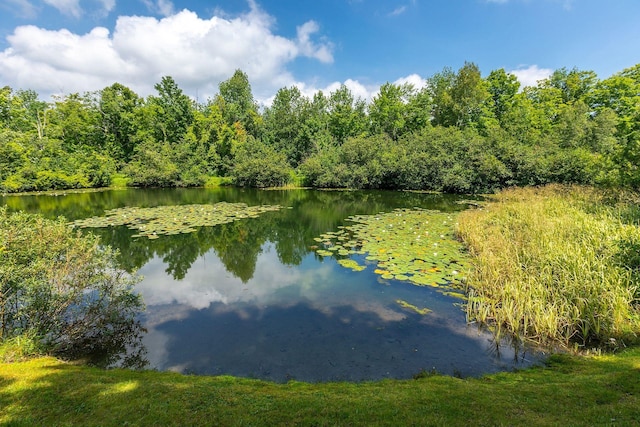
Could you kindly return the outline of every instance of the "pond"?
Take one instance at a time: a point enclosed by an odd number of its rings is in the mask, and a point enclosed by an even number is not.
[[[52,218],[62,215],[70,221],[105,215],[106,210],[129,207],[150,208],[162,206],[220,206],[224,203],[242,203],[248,206],[270,206],[276,208],[210,226],[195,225],[190,231],[147,236],[130,224],[86,229],[99,235],[103,242],[118,249],[120,266],[129,271],[138,271],[143,277],[136,289],[143,296],[147,309],[140,317],[147,331],[142,338],[150,368],[197,374],[225,374],[279,381],[358,381],[388,378],[409,378],[421,372],[437,372],[449,375],[471,376],[528,366],[537,360],[534,353],[495,342],[490,333],[466,322],[461,293],[444,281],[438,286],[417,286],[417,267],[415,279],[392,272],[388,264],[365,251],[349,250],[337,245],[338,239],[350,240],[357,215],[380,220],[384,212],[401,217],[400,208],[436,210],[455,219],[456,212],[469,206],[458,196],[405,192],[359,191],[263,190],[222,188],[214,189],[135,189],[2,197],[0,202],[13,210],[35,211]],[[419,271],[440,271],[435,267]]]

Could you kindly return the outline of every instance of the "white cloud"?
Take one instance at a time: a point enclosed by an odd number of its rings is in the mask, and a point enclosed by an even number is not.
[[[309,21],[301,26],[297,27],[297,40],[298,46],[303,55],[317,59],[324,63],[329,63],[333,62],[332,47],[329,43],[318,45],[312,42],[310,38],[311,35],[319,31],[319,25],[314,21]]]
[[[151,325],[159,324],[170,319],[184,318],[191,309],[203,310],[213,303],[221,303],[228,308],[219,307],[219,311],[238,311],[238,305],[246,304],[261,308],[265,306],[279,306],[284,307],[304,301],[317,310],[330,314],[333,309],[346,305],[352,305],[357,311],[374,313],[386,320],[401,320],[406,316],[398,309],[382,305],[376,300],[363,301],[355,286],[353,290],[345,288],[338,292],[326,292],[336,280],[348,280],[351,271],[339,266],[331,259],[302,272],[300,268],[284,265],[279,261],[274,245],[266,242],[262,248],[262,252],[257,260],[253,277],[245,283],[228,272],[213,250],[199,258],[190,268],[184,279],[177,281],[171,279],[165,271],[166,263],[156,256],[138,271],[145,277],[135,288],[141,294],[152,316],[148,319]],[[177,303],[169,311],[164,311],[161,307]],[[292,293],[299,298],[291,300]],[[288,287],[292,292],[282,292]]]
[[[403,14],[407,9],[407,7],[405,6],[400,6],[392,11],[389,15],[392,16],[397,16]]]
[[[161,19],[137,16],[119,16],[112,32],[99,26],[86,34],[75,34],[65,29],[49,30],[32,26],[18,26],[8,38],[9,47],[0,53],[0,80],[13,87],[36,89],[42,96],[62,92],[67,93],[99,90],[117,81],[143,95],[154,93],[153,86],[164,75],[171,75],[185,92],[206,97],[216,93],[219,82],[230,78],[238,67],[248,74],[255,96],[261,100],[274,94],[276,89],[296,83],[286,66],[298,57],[305,56],[324,62],[332,62],[332,45],[326,41],[314,42],[310,37],[319,31],[317,24],[311,21],[299,26],[296,40],[274,34],[272,30],[273,18],[262,11],[251,1],[251,11],[234,19],[215,16],[203,20],[193,12],[185,10]],[[69,13],[77,13],[78,1],[48,0]],[[105,8],[111,7],[113,0],[101,0]]]
[[[34,18],[37,14],[37,10],[35,6],[28,0],[7,0],[4,4],[0,4],[0,8],[1,7],[10,11],[21,17],[28,18]]]
[[[536,86],[538,81],[543,80],[549,77],[553,72],[553,70],[544,68],[540,68],[536,65],[532,65],[525,68],[524,67],[520,67],[514,70],[508,71],[510,73],[515,75],[520,83],[522,87],[531,86]]]
[[[59,10],[61,13],[73,16],[77,18],[81,16],[82,12],[79,2],[81,0],[44,0],[45,3]]]
[[[412,74],[405,77],[400,78],[393,82],[394,84],[401,85],[407,83],[412,85],[417,90],[421,89],[427,86],[427,80],[423,78],[417,74]]]
[[[109,12],[110,12],[114,9],[116,2],[116,0],[99,0],[103,7],[103,10],[108,13]]]
[[[166,17],[171,15],[175,13],[175,9],[172,1],[168,0],[142,0],[146,6],[151,12],[159,14]]]

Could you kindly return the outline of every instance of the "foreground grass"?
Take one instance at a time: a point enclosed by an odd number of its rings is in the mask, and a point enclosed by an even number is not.
[[[484,209],[463,212],[459,217],[459,234],[470,248],[476,266],[469,276],[471,290],[468,307],[469,318],[495,325],[497,333],[506,332],[547,344],[584,348],[614,346],[637,341],[640,330],[640,209],[634,195],[579,187],[550,186],[543,188],[529,188],[504,191],[492,198]]]
[[[591,357],[553,356],[547,366],[513,373],[504,373],[477,379],[460,379],[442,376],[433,376],[417,380],[352,383],[311,384],[294,382],[283,384],[227,377],[198,377],[149,371],[105,370],[66,363],[52,358],[40,358],[22,362],[0,364],[0,425],[25,426],[104,425],[213,425],[217,426],[234,425],[471,425],[638,425],[640,421],[640,347],[614,355]]]

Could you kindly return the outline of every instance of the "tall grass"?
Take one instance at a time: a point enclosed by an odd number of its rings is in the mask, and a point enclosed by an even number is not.
[[[470,296],[467,307],[468,318],[492,325],[498,335],[507,333],[546,344],[559,344],[566,347],[601,347],[611,345],[619,346],[637,340],[640,332],[640,228],[640,211],[631,194],[606,193],[602,190],[580,187],[549,186],[541,188],[512,189],[499,193],[482,209],[467,211],[460,215],[458,233],[468,246],[475,261],[468,283]]]

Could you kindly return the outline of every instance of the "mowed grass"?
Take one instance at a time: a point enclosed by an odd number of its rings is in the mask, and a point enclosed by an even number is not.
[[[254,380],[225,377],[190,376],[152,371],[105,370],[66,363],[49,357],[0,365],[0,425],[21,426],[121,426],[125,425],[158,426],[210,425],[215,426],[321,425],[368,426],[441,425],[445,426],[554,425],[638,425],[640,421],[640,349],[634,348],[615,355],[583,357],[573,356],[553,356],[546,366],[518,372],[464,379],[442,376],[432,376],[416,380],[387,380],[382,382],[309,384],[296,382],[277,384]]]
[[[549,186],[542,188],[529,188],[504,191],[493,197],[483,209],[465,211],[459,217],[459,235],[469,247],[475,266],[468,278],[470,289],[468,314],[471,319],[493,325],[497,334],[512,334],[544,344],[559,345],[570,349],[615,348],[637,342],[640,331],[640,208],[635,194],[580,187]]]

